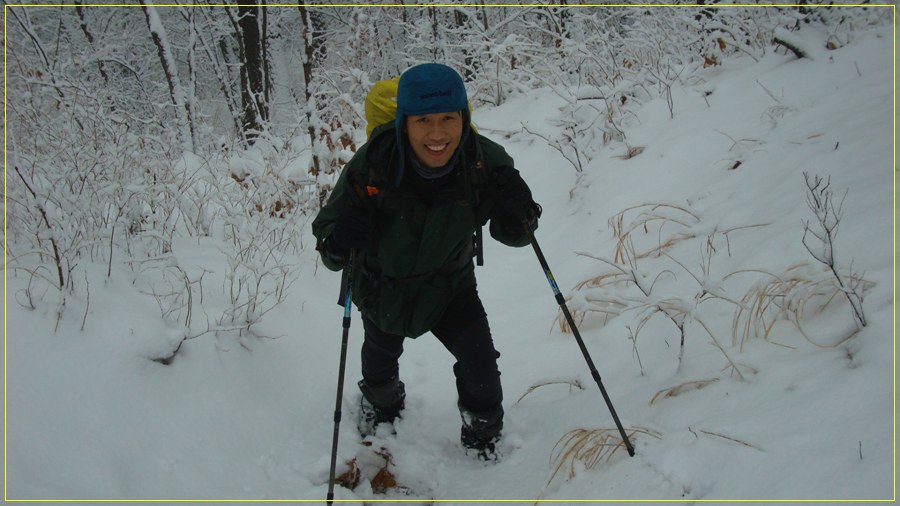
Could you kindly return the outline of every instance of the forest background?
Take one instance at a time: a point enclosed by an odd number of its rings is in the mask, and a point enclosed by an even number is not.
[[[146,1],[132,7],[85,5],[19,7],[5,2],[6,47],[5,177],[7,267],[31,278],[28,298],[52,296],[61,315],[71,295],[85,296],[90,279],[78,266],[99,263],[142,269],[155,265],[181,292],[160,294],[165,318],[185,310],[192,286],[201,281],[178,271],[172,238],[210,236],[218,219],[228,244],[231,304],[203,332],[232,328],[247,330],[282,299],[292,275],[283,257],[304,247],[296,224],[326,201],[339,168],[365,140],[364,97],[375,81],[394,77],[413,64],[436,61],[454,67],[464,76],[473,106],[503,104],[509,95],[549,86],[569,103],[560,116],[562,133],[544,138],[580,171],[598,151],[624,140],[623,125],[641,103],[659,95],[671,101],[671,85],[689,80],[693,70],[717,65],[730,54],[761,59],[778,33],[788,48],[791,31],[810,24],[825,28],[829,47],[846,45],[855,29],[891,22],[892,9],[812,6],[800,1],[797,6],[736,5],[709,1],[709,5],[579,6],[575,3],[437,6],[379,6],[380,2],[340,7],[302,3],[292,6],[189,5],[157,7]],[[604,107],[584,107],[584,99],[602,98]],[[187,338],[198,334],[186,315]]]

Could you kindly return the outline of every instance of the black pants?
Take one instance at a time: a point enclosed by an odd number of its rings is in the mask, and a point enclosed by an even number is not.
[[[494,347],[485,311],[475,286],[463,290],[454,298],[440,321],[431,331],[457,360],[453,368],[456,378],[460,406],[467,409],[479,411],[492,410],[499,406],[502,400],[502,394],[497,359],[500,355]],[[399,371],[398,361],[403,352],[403,345],[405,337],[380,331],[368,318],[363,317],[365,339],[362,348],[362,374],[365,381],[374,386],[385,383],[398,375]]]

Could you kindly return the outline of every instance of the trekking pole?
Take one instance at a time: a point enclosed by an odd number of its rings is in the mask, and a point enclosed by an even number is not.
[[[337,391],[334,415],[334,426],[328,490],[326,502],[328,506],[333,505],[337,453],[340,423],[342,415],[341,411],[349,332],[350,327],[352,282],[351,272],[355,258],[355,252],[351,251],[349,264],[344,268],[342,276],[341,297],[344,308],[343,328]]]
[[[559,290],[548,264],[538,244],[531,226],[527,219],[523,221],[533,247],[557,301],[575,337],[592,375],[598,386],[608,407],[630,456],[634,456],[635,452],[618,417],[607,392],[603,384],[599,373],[594,365],[587,349],[562,295]]]

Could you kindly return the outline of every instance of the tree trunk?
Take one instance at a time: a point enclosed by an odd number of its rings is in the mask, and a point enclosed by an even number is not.
[[[438,56],[439,48],[442,48],[439,42],[439,28],[438,15],[437,8],[434,6],[429,7],[432,24],[433,52],[433,59],[438,62]],[[446,60],[446,53],[444,56]]]
[[[464,46],[461,49],[464,59],[463,78],[466,83],[470,82],[474,80],[474,70],[473,66],[474,60],[468,48]],[[454,11],[457,31],[461,33],[465,32],[469,19],[467,15],[458,10]]]
[[[199,153],[200,147],[200,141],[197,136],[197,131],[195,127],[194,115],[199,109],[196,96],[197,84],[196,48],[197,42],[195,22],[195,7],[189,7],[187,12],[189,28],[188,61],[188,85],[185,91],[186,97],[186,111],[188,116],[191,139],[191,143],[194,148],[194,153]]]
[[[190,102],[186,100],[185,93],[178,76],[176,60],[168,41],[167,34],[154,5],[147,0],[142,0],[141,3],[152,39],[157,48],[161,64],[169,87],[170,95],[176,111],[176,117],[178,118],[180,139],[187,149],[196,152],[196,148],[193,144],[192,112],[190,106]]]
[[[242,127],[248,141],[252,144],[254,140],[263,129],[262,123],[268,120],[268,110],[265,70],[266,65],[264,48],[265,42],[262,37],[260,10],[260,5],[238,5],[238,24],[242,50],[241,73],[241,91],[243,114]],[[265,12],[264,4],[261,9]]]
[[[268,56],[268,38],[267,34],[268,20],[268,12],[265,6],[265,0],[260,0],[263,7],[260,20],[261,20],[260,29],[261,37],[260,42],[262,62],[261,68],[263,75],[262,83],[263,85],[263,96],[265,107],[265,114],[264,119],[269,121],[270,115],[270,111],[269,107],[270,101],[270,94],[273,88],[271,80],[270,67],[270,62]]]
[[[197,41],[203,49],[213,69],[230,114],[235,132],[242,144],[246,141],[242,125],[240,105],[228,78],[228,70],[229,62],[227,45],[224,37],[219,40],[218,48],[225,65],[220,63],[215,45],[196,25],[192,26]],[[205,15],[205,11],[199,10],[209,25],[210,20]]]
[[[481,0],[480,4],[481,8],[481,13],[485,34],[487,34],[489,30],[488,14],[487,11],[484,0]]]
[[[317,178],[321,171],[317,136],[316,131],[317,118],[315,117],[316,111],[315,101],[311,91],[312,75],[312,64],[314,55],[313,34],[313,30],[312,21],[304,2],[302,1],[297,5],[300,12],[303,29],[303,34],[302,32],[304,53],[303,58],[303,70],[305,89],[305,106],[312,155],[310,172]]]
[[[83,9],[83,6],[80,0],[76,0],[75,5],[76,13],[79,19],[79,25],[87,40],[92,49],[94,49],[94,38],[87,26],[87,23]],[[99,72],[108,86],[109,83],[109,78],[102,61],[97,62]]]

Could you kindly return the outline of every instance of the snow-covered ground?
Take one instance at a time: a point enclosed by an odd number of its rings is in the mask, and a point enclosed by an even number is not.
[[[416,493],[387,498],[457,500],[487,499],[810,500],[893,499],[895,495],[894,281],[893,32],[887,27],[856,35],[857,42],[829,52],[810,39],[811,59],[771,53],[758,63],[745,56],[699,71],[672,89],[672,111],[656,93],[626,121],[625,140],[599,152],[581,174],[544,141],[521,128],[555,133],[546,120],[558,115],[564,101],[546,88],[473,113],[477,127],[509,150],[545,211],[537,237],[560,287],[578,314],[615,299],[629,308],[605,322],[595,310],[580,323],[581,333],[626,430],[635,433],[635,457],[620,449],[591,464],[590,446],[570,451],[563,439],[572,430],[599,431],[616,427],[571,334],[560,331],[557,305],[531,248],[511,249],[487,239],[485,265],[476,272],[500,358],[506,410],[505,458],[489,465],[465,456],[458,445],[459,425],[451,357],[431,335],[407,343],[400,369],[408,391],[407,409],[394,437],[383,438],[393,453],[393,474]],[[155,299],[140,292],[131,271],[97,266],[87,299],[71,300],[58,327],[52,305],[26,310],[12,298],[28,280],[9,276],[6,291],[6,499],[287,499],[324,500],[327,488],[342,316],[336,301],[340,275],[324,269],[309,245],[297,259],[299,276],[286,299],[253,328],[259,337],[207,334],[186,342],[170,366],[154,362],[181,334],[162,321]],[[751,288],[792,276],[805,281],[831,279],[802,244],[805,223],[818,227],[808,203],[803,172],[829,179],[842,215],[834,250],[838,269],[874,283],[863,300],[868,326],[846,340],[855,319],[842,293],[819,313],[813,296],[801,318],[806,337],[782,314],[768,335],[739,338],[750,309],[735,321],[736,305]],[[633,271],[651,292],[645,297],[633,285],[573,290],[580,282],[619,271],[611,264],[617,242],[607,220],[631,208],[622,218],[626,226],[652,210],[661,218],[631,232],[637,254],[679,236],[666,254],[641,257]],[[341,466],[361,449],[353,421],[362,329],[354,310],[339,449]],[[216,297],[224,262],[215,237],[174,243],[181,267],[193,274],[207,268],[203,296]],[[337,487],[337,500],[382,499],[365,482],[353,491]],[[680,359],[680,331],[652,302],[683,315],[684,351]],[[801,285],[786,296],[805,300]],[[307,223],[300,234],[313,243]],[[644,150],[628,159],[628,147]]]

